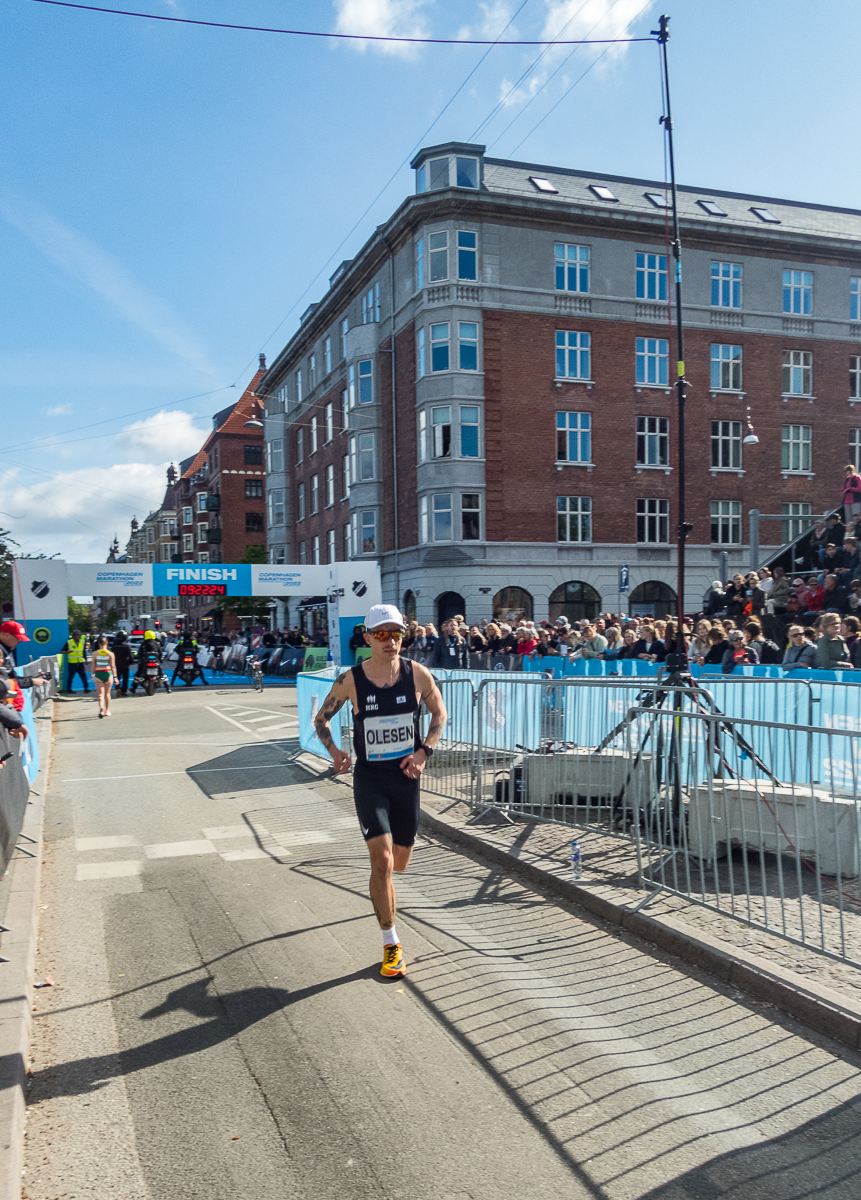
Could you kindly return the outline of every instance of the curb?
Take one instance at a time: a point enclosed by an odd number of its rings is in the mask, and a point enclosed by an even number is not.
[[[50,769],[51,739],[54,711],[53,701],[48,701],[36,716],[41,768],[36,781],[37,791],[32,789],[21,832],[35,840],[28,845],[35,857],[20,856],[9,864],[13,872],[6,919],[11,931],[3,934],[0,948],[9,961],[0,965],[0,1200],[19,1200],[21,1195],[26,1111],[26,1083],[32,1015],[32,1001],[38,926],[44,805]]]
[[[528,880],[608,922],[752,995],[760,1001],[771,1004],[814,1029],[856,1050],[861,1049],[861,1004],[842,994],[820,985],[810,986],[802,976],[773,965],[766,966],[755,956],[734,948],[672,916],[653,917],[630,909],[613,897],[614,890],[603,886],[600,890],[577,884],[530,861],[528,850],[515,855],[483,839],[463,826],[422,809],[419,823],[430,831],[469,850],[476,855]]]

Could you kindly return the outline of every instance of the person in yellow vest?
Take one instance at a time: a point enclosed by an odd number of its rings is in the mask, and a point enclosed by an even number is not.
[[[77,629],[73,629],[63,649],[67,656],[68,667],[67,672],[67,692],[71,693],[73,680],[77,676],[81,677],[84,692],[89,692],[89,683],[85,667],[86,647],[87,637]]]

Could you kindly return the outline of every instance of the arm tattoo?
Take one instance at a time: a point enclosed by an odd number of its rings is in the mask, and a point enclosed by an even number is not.
[[[332,737],[329,723],[331,718],[343,707],[345,700],[335,696],[333,687],[315,718],[315,730],[320,741],[330,753],[337,748]],[[344,678],[344,674],[336,681],[335,688]]]

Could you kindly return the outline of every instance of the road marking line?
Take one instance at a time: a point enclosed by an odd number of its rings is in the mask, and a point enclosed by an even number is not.
[[[275,768],[290,765],[283,763],[275,763],[273,764],[257,764],[244,767],[194,768],[183,771],[177,771],[161,772],[133,775],[69,778],[63,780],[63,782],[84,782],[108,780],[118,780],[167,776],[195,775],[201,773],[217,773],[233,771],[246,771]]]
[[[82,881],[137,876],[143,872],[143,863],[135,860],[121,860],[120,861],[84,864],[78,864],[76,872],[76,881]]]
[[[213,853],[217,852],[215,846],[208,840],[202,840],[157,844],[145,846],[144,851],[148,859],[198,855]]]
[[[291,853],[281,846],[272,846],[268,852],[258,847],[248,847],[227,852],[221,853],[222,859],[227,862],[238,861],[257,860],[274,857],[289,857]]]
[[[226,713],[219,710],[211,706],[206,706],[207,710],[229,722],[246,733],[250,734],[259,740],[263,740],[257,732],[235,720]]]
[[[254,837],[254,832],[246,825],[239,825],[235,826],[217,827],[202,830],[204,836],[211,841],[240,837]],[[261,836],[268,836],[268,832],[264,831],[262,827],[257,827]]]
[[[260,722],[269,720],[270,721],[274,718],[278,718],[283,719],[283,714],[276,712],[269,712],[264,715],[248,720],[247,724],[252,725],[259,724]]]
[[[132,848],[140,845],[137,839],[128,835],[81,838],[76,839],[76,852],[82,852],[106,849]]]
[[[293,721],[289,720],[279,722],[273,725],[261,727],[256,731],[260,733],[266,733],[287,728],[292,724],[298,724],[298,721]]]

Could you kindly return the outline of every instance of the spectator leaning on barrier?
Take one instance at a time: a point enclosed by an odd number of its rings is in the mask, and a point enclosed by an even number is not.
[[[715,666],[722,663],[724,654],[728,646],[728,642],[723,627],[717,624],[707,633],[708,652],[698,660],[700,666]]]
[[[786,650],[781,664],[784,670],[812,669],[816,664],[817,647],[806,640],[804,629],[798,625],[791,625],[788,630],[789,640],[789,645]]]
[[[596,659],[601,657],[607,648],[607,639],[600,633],[599,633],[594,625],[588,625],[584,631],[584,638],[581,651],[582,657],[588,659]]]
[[[8,687],[10,680],[14,680],[19,688],[31,688],[37,683],[51,677],[44,673],[34,676],[18,677],[15,670],[16,660],[13,653],[20,642],[30,642],[23,627],[18,621],[10,620],[0,624],[0,680],[4,681]]]
[[[622,634],[620,628],[616,625],[610,625],[605,630],[604,635],[607,645],[602,658],[608,661],[614,661],[619,658],[623,647]]]
[[[845,640],[841,634],[841,619],[839,615],[829,613],[822,619],[821,626],[822,634],[816,645],[816,668],[827,670],[838,670],[853,669],[850,653]]]
[[[6,680],[0,678],[0,726],[15,738],[27,738],[27,730],[22,718],[10,701],[11,694]]]
[[[728,674],[733,672],[736,666],[749,665],[758,665],[760,659],[755,649],[746,644],[745,634],[740,630],[732,630],[728,637],[729,644],[724,653],[721,664],[723,673]]]

